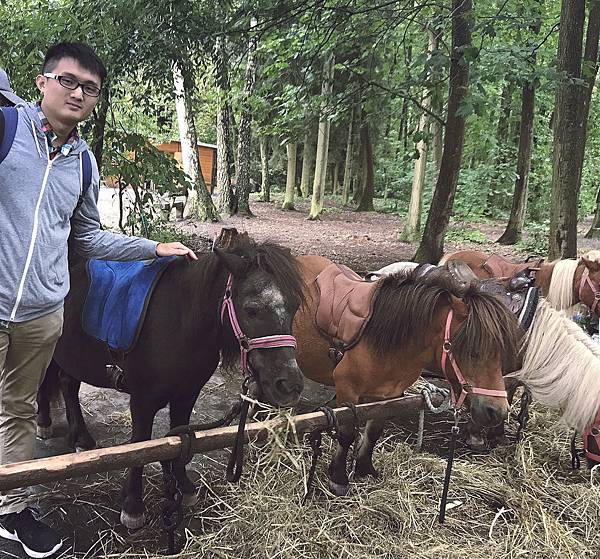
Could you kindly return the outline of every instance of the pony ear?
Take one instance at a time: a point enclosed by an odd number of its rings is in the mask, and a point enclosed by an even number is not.
[[[582,255],[581,260],[588,269],[590,273],[600,272],[600,263],[594,260],[591,260],[583,256]]]
[[[241,277],[245,276],[248,268],[248,264],[247,260],[237,255],[223,251],[217,247],[215,247],[214,252],[218,258],[228,271],[235,277]]]
[[[450,295],[450,305],[455,314],[456,318],[463,320],[467,318],[468,314],[468,307],[466,303],[461,299],[453,295]]]

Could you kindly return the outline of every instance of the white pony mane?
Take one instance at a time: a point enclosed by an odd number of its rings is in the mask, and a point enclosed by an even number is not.
[[[369,278],[376,278],[389,275],[402,273],[403,274],[407,274],[411,271],[415,269],[419,264],[414,262],[396,262],[379,269],[379,270],[367,272],[366,277]]]
[[[547,301],[557,310],[564,310],[572,307],[574,303],[573,292],[573,284],[575,272],[579,264],[579,259],[566,259],[556,261],[553,271],[547,297]]]
[[[524,340],[523,362],[521,370],[507,375],[523,382],[531,391],[534,398],[551,407],[558,407],[562,409],[562,420],[569,426],[582,432],[592,424],[600,408],[600,345],[587,336],[579,326],[549,305],[544,299],[540,299],[534,320]]]
[[[591,261],[600,262],[600,250],[592,250],[583,256],[586,258]]]

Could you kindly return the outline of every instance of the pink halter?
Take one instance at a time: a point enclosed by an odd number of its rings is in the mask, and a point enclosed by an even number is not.
[[[466,381],[452,353],[452,345],[450,341],[450,329],[453,316],[453,310],[449,309],[445,327],[444,341],[442,347],[441,368],[443,373],[450,386],[451,392],[452,402],[457,409],[461,407],[465,399],[469,393],[497,397],[507,397],[507,392],[503,390],[487,389],[483,388],[473,387]],[[449,359],[456,381],[460,387],[460,393],[457,398],[456,392],[453,387],[453,382],[450,378],[450,376],[446,370],[446,364]]]
[[[596,309],[600,300],[600,290],[589,277],[589,269],[586,267],[582,275],[580,284],[579,289],[579,300],[582,301],[582,294],[584,286],[587,284],[591,290],[594,296],[594,302],[591,307],[591,312],[596,315]]]
[[[290,335],[277,335],[254,338],[247,338],[242,331],[238,321],[232,296],[233,276],[229,274],[226,287],[221,309],[221,322],[224,323],[224,314],[227,309],[229,318],[234,334],[238,341],[240,348],[240,363],[244,375],[254,376],[248,361],[248,353],[255,349],[283,347],[291,347],[296,348],[297,345],[295,337]]]

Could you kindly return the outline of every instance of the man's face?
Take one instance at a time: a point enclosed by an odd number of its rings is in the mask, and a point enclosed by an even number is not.
[[[39,74],[36,79],[36,83],[43,96],[42,105],[42,110],[51,123],[59,123],[65,126],[75,126],[89,116],[100,98],[84,94],[80,86],[74,90],[70,90],[62,86],[56,79],[48,78]],[[73,78],[82,84],[90,84],[100,88],[101,84],[100,77],[83,68],[74,58],[62,58],[54,68],[47,71],[59,76],[64,75]]]

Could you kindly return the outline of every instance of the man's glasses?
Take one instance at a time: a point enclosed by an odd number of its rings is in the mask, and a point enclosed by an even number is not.
[[[77,80],[69,76],[63,75],[59,75],[52,73],[43,73],[44,77],[57,80],[61,86],[67,89],[71,90],[75,90],[80,87],[85,95],[92,97],[99,97],[101,90],[96,86],[91,84],[87,84],[81,83]]]

